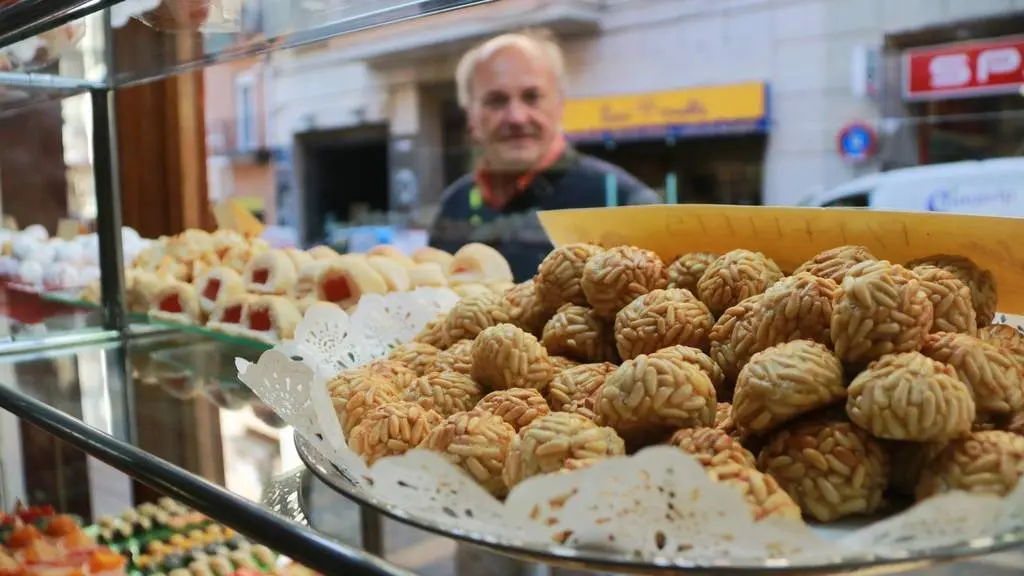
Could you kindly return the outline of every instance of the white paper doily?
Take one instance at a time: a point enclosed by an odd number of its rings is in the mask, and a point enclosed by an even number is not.
[[[333,307],[311,307],[294,340],[266,352],[255,365],[238,359],[239,378],[293,427],[311,449],[304,457],[312,469],[332,486],[393,516],[429,529],[486,545],[582,560],[589,554],[615,559],[611,564],[651,564],[665,566],[802,567],[900,562],[929,557],[978,554],[1024,541],[1024,481],[1006,499],[958,492],[941,495],[861,529],[816,530],[799,523],[774,519],[758,522],[736,489],[713,482],[694,459],[673,447],[650,447],[632,456],[610,459],[585,470],[531,478],[516,487],[504,502],[498,501],[439,455],[420,450],[381,460],[370,469],[347,447],[326,389],[326,381],[343,368],[358,366],[386,355],[395,343],[409,341],[427,322],[453,305],[456,299],[450,291],[421,291],[363,299],[352,317]],[[1020,326],[1018,317],[1004,319]]]

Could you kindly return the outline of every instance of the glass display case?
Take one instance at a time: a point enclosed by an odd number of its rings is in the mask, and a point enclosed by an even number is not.
[[[232,279],[214,275],[204,249],[237,277],[246,271],[230,264],[233,249],[247,265],[256,242],[294,246],[314,264],[313,250],[363,252],[379,244],[421,249],[445,190],[478,169],[479,153],[452,72],[464,51],[487,37],[535,26],[552,31],[564,48],[564,109],[557,123],[569,150],[626,171],[654,204],[796,205],[811,190],[893,166],[966,158],[933,151],[914,111],[951,108],[943,125],[992,109],[981,95],[968,106],[925,104],[928,94],[903,94],[893,61],[966,34],[1001,38],[1020,27],[1020,15],[994,14],[986,25],[964,15],[952,29],[930,30],[937,19],[839,0],[847,13],[816,2],[810,16],[788,10],[799,2],[696,2],[591,0],[0,0],[0,380],[0,511],[49,506],[74,517],[95,544],[121,552],[125,568],[148,576],[186,567],[198,575],[221,559],[238,569],[251,560],[262,572],[340,574],[575,574],[577,569],[653,574],[689,571],[713,574],[735,558],[698,566],[660,557],[636,559],[604,541],[569,547],[570,532],[533,546],[479,528],[474,509],[443,510],[438,521],[375,498],[374,482],[316,451],[327,435],[303,435],[265,389],[241,383],[239,374],[265,357],[277,362],[273,383],[301,386],[307,341],[293,343],[309,301],[288,291],[288,329],[275,322],[273,305],[244,321],[215,296]],[[434,230],[433,245],[455,254],[468,238],[489,245],[546,234],[534,216],[472,220],[488,208],[480,190],[472,188],[465,234],[445,244],[444,230]],[[932,560],[956,560],[947,573],[1001,573],[1019,568],[1020,552],[961,561],[977,549],[952,545],[927,557],[901,558],[901,568],[942,575]],[[544,236],[544,252],[501,251],[514,277],[450,286],[452,298],[504,292],[530,278],[549,248]],[[196,229],[213,229],[205,205],[230,201],[233,208],[215,216],[243,221],[238,209],[282,233],[254,239],[245,231],[190,236]],[[1021,150],[1012,123],[986,117],[971,149],[1009,157]],[[408,293],[381,271],[377,320],[394,327],[424,311],[393,295]],[[622,224],[589,227],[580,218],[572,242],[623,244]],[[615,177],[596,184],[601,208],[631,203]],[[998,112],[1015,118],[1021,107],[1019,82],[1000,84]],[[142,279],[150,271],[192,288],[194,303],[178,292],[157,292]],[[992,553],[1019,545],[1024,530],[974,543]],[[692,227],[648,215],[643,221],[694,242]],[[155,526],[159,537],[140,535],[169,513],[197,518],[192,524]],[[399,338],[377,350],[340,359],[334,369],[378,357]],[[785,572],[785,561],[774,559],[736,573]],[[330,314],[324,322],[340,340],[356,331]],[[0,514],[1,535],[24,520]],[[749,218],[751,249],[760,249],[755,217]],[[597,396],[579,400],[579,415],[589,414]],[[897,564],[893,558],[870,558],[857,566]],[[729,232],[742,237],[747,220],[734,219]],[[260,543],[274,556],[245,556]],[[558,306],[535,329],[539,341]],[[871,41],[851,48],[852,30]],[[979,430],[1006,425],[978,419]],[[618,319],[594,320],[609,331]]]

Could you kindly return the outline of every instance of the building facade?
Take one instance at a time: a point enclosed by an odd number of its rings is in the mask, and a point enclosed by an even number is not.
[[[1002,37],[1017,24],[1023,0],[499,0],[492,3],[347,35],[327,42],[273,55],[268,66],[268,134],[271,145],[286,152],[294,169],[282,172],[278,186],[308,238],[315,236],[326,214],[337,220],[379,211],[428,214],[446,184],[467,167],[471,153],[455,98],[453,71],[461,52],[487,36],[528,27],[545,27],[556,33],[566,54],[568,78],[567,131],[586,151],[609,158],[629,169],[671,201],[794,205],[813,191],[833,186],[865,173],[932,160],[920,132],[938,107],[903,95],[904,53],[949,41]],[[969,113],[1012,114],[1020,101],[976,104]],[[869,141],[844,139],[850,126],[862,126]],[[948,154],[930,154],[945,161],[961,158]]]

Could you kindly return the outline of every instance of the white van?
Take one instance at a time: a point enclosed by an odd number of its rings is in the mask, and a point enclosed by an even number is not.
[[[1007,158],[920,166],[877,173],[858,178],[827,191],[814,195],[800,204],[807,206],[830,207],[866,207],[885,210],[947,212],[966,214],[1024,217],[1024,158]]]

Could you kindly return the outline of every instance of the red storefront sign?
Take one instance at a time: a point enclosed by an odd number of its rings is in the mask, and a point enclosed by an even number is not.
[[[948,98],[982,96],[1017,92],[1024,84],[1024,36],[1011,37],[910,49],[902,54],[903,90],[904,98],[908,100],[934,100]]]

